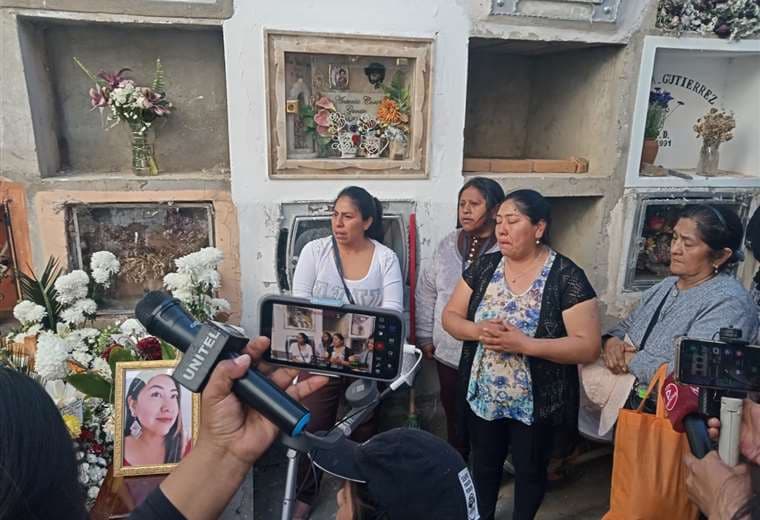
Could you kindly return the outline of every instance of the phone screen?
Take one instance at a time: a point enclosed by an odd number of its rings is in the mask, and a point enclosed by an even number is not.
[[[682,383],[723,390],[747,391],[760,391],[760,346],[730,344],[721,342],[684,338],[680,342],[677,354],[677,361],[678,379]]]
[[[266,300],[262,304],[262,334],[270,338],[271,344],[267,357],[270,362],[322,372],[384,380],[391,380],[397,377],[402,356],[403,334],[401,321],[396,314],[368,309],[361,313],[352,307],[337,307]]]

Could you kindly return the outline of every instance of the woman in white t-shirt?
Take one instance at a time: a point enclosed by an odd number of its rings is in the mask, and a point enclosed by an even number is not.
[[[314,355],[314,352],[310,343],[307,337],[304,333],[298,333],[296,336],[296,340],[290,343],[288,351],[289,355],[289,360],[302,363],[311,363]]]
[[[336,198],[331,221],[332,236],[309,242],[300,253],[293,279],[292,295],[297,297],[332,299],[363,306],[380,307],[400,312],[403,310],[403,284],[398,258],[392,250],[382,244],[382,204],[362,187],[352,186],[342,190]],[[345,389],[350,382],[347,378],[333,378],[329,384],[317,391],[303,402],[312,414],[307,429],[312,432],[329,430],[335,423],[339,406]],[[303,456],[299,474],[299,494],[295,509],[294,519],[307,518],[316,495],[317,483],[313,477],[308,459]],[[357,430],[352,438],[365,441],[374,431],[374,421],[370,420]]]

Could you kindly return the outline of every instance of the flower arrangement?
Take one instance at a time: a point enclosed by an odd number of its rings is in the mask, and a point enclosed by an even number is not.
[[[667,32],[673,32],[679,35],[683,32],[693,31],[703,34],[712,32],[721,38],[727,38],[734,40],[747,37],[760,32],[760,4],[755,0],[659,0],[656,25]]]
[[[336,108],[333,102],[324,95],[314,102],[314,106],[306,104],[299,106],[299,116],[303,121],[305,129],[308,134],[312,135],[319,148],[319,156],[323,157],[328,154],[329,144],[333,136],[330,131],[330,114],[335,113]]]
[[[91,276],[81,269],[64,274],[52,257],[41,276],[23,275],[22,292],[24,299],[15,306],[14,314],[21,327],[6,338],[14,342],[36,336],[36,348],[31,375],[42,383],[57,406],[74,442],[79,464],[79,480],[86,489],[89,508],[93,505],[112,459],[113,447],[113,383],[115,362],[145,359],[174,359],[174,349],[150,336],[137,320],[131,319],[96,328],[94,320],[97,307],[95,300],[97,291],[109,285],[120,269],[119,260],[109,251],[99,251],[92,255],[90,263]],[[26,373],[31,366],[28,356],[0,356],[0,361]]]
[[[737,127],[733,113],[719,110],[713,107],[703,116],[698,118],[693,128],[698,137],[702,138],[705,145],[719,145],[720,143],[730,141],[733,137],[733,130]]]
[[[218,271],[218,267],[223,259],[223,252],[213,247],[207,247],[175,260],[176,272],[168,273],[163,279],[165,287],[186,306],[191,314],[200,321],[211,319],[221,312],[227,313],[230,309],[230,304],[224,299],[214,297],[214,293],[221,287],[221,276]]]
[[[645,139],[656,139],[661,132],[667,119],[675,110],[670,110],[670,104],[674,99],[670,92],[665,91],[658,87],[654,87],[650,92],[644,134]],[[678,106],[685,104],[681,101],[676,101]]]
[[[404,76],[401,71],[397,71],[389,86],[383,86],[386,96],[378,108],[377,119],[383,127],[385,136],[391,144],[389,155],[393,158],[403,158],[409,133],[409,122],[410,100],[409,87],[405,85]]]
[[[697,175],[714,176],[718,174],[719,170],[719,147],[722,142],[730,141],[733,137],[733,131],[736,125],[733,113],[719,110],[713,107],[703,116],[698,118],[693,128],[698,137],[702,138],[702,144],[696,170]]]
[[[147,144],[146,134],[158,118],[166,117],[174,105],[166,98],[164,73],[160,59],[157,58],[153,82],[150,87],[136,85],[135,81],[126,77],[125,73],[132,70],[127,67],[114,72],[99,71],[95,76],[74,56],[74,61],[95,84],[89,91],[91,110],[108,108],[110,112],[108,120],[113,122],[112,127],[124,121],[130,128],[132,134],[133,168],[137,174],[158,175],[158,169],[151,145]]]

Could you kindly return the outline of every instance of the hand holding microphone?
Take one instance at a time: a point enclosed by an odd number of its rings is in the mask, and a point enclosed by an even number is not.
[[[248,341],[236,328],[213,322],[199,323],[188,314],[177,299],[157,290],[147,294],[137,305],[135,311],[136,317],[150,333],[166,341],[185,353],[173,376],[179,383],[196,393],[204,387],[214,367],[222,359],[236,360],[243,349],[247,348]],[[259,412],[287,434],[293,436],[299,435],[310,419],[308,411],[274,382],[264,376],[254,368],[248,368],[240,377],[232,382],[232,390],[241,401]],[[248,363],[242,359],[235,364]]]
[[[202,395],[200,433],[196,444],[190,452],[161,484],[161,490],[173,505],[186,517],[203,518],[218,518],[224,508],[239,487],[250,468],[269,447],[277,435],[277,427],[258,411],[243,404],[232,392],[235,382],[246,375],[252,363],[257,361],[269,347],[269,339],[259,336],[244,347],[243,354],[232,360],[224,360],[218,363],[211,374]],[[299,401],[326,383],[327,378],[316,376],[292,386],[295,370],[281,369],[271,373],[273,383]],[[150,498],[139,507],[148,507]]]

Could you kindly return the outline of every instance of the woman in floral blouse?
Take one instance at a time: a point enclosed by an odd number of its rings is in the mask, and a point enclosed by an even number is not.
[[[533,190],[519,190],[509,194],[499,208],[496,218],[496,235],[500,251],[480,257],[462,276],[443,313],[443,327],[448,333],[464,342],[459,368],[459,403],[460,425],[466,428],[470,438],[473,476],[483,519],[493,519],[505,459],[511,448],[516,473],[514,519],[529,519],[535,516],[545,493],[547,468],[555,435],[577,429],[578,395],[577,364],[593,362],[600,353],[600,325],[596,296],[582,269],[547,245],[551,208],[545,198]]]

